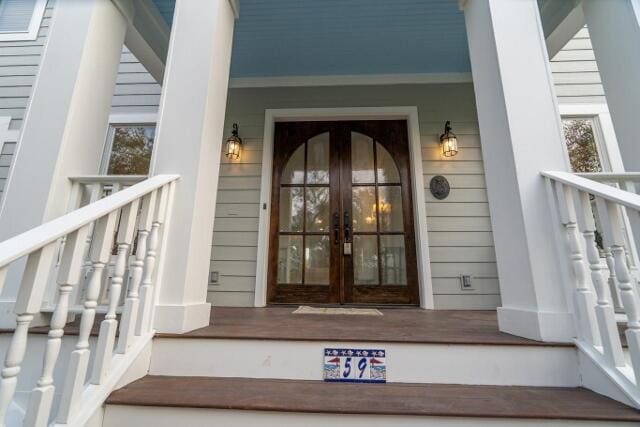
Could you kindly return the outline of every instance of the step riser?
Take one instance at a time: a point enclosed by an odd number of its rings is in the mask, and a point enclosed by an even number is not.
[[[381,348],[387,351],[387,382],[499,385],[574,387],[579,385],[577,354],[575,348],[568,347],[481,345],[401,344],[344,343],[324,342],[210,339],[185,339],[158,338],[154,341],[149,375],[238,377],[307,380],[322,380],[323,350],[328,347],[357,348]]]
[[[349,427],[380,427],[384,426],[405,427],[423,427],[427,425],[431,427],[506,427],[510,426],[531,427],[566,427],[577,426],[582,427],[611,426],[612,422],[602,422],[558,420],[479,418],[455,418],[433,417],[326,414],[316,414],[252,411],[151,407],[108,405],[105,410],[103,427],[135,427],[143,425],[152,425],[156,427],[174,427],[178,425],[182,427],[218,426],[233,427],[259,426],[264,427],[325,427],[330,425]],[[634,423],[613,423],[621,427],[635,425]]]

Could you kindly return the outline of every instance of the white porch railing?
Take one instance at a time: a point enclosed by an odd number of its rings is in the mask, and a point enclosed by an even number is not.
[[[0,381],[0,422],[4,423],[15,393],[29,337],[29,328],[34,316],[42,311],[43,301],[52,272],[56,271],[57,292],[44,354],[40,378],[31,392],[23,423],[27,426],[44,426],[53,421],[67,425],[83,425],[106,398],[130,364],[153,336],[155,266],[160,248],[160,236],[170,205],[177,175],[163,175],[150,178],[87,205],[0,244],[0,292],[4,283],[8,268],[19,259],[26,257],[26,264],[15,307],[17,325],[7,351]],[[71,294],[82,284],[81,277],[85,259],[90,259],[91,267],[85,286],[78,337],[66,369],[67,375],[61,385],[54,384],[54,372],[62,367],[57,366],[64,332],[68,320]],[[114,272],[109,284],[107,313],[101,324],[94,351],[92,372],[88,372],[91,353],[89,339],[94,323],[104,268],[111,259],[114,243],[117,247]],[[137,246],[130,265],[132,277],[122,309],[122,315],[119,324],[116,316],[129,252],[136,238]],[[74,204],[79,194],[78,189],[87,183],[104,190],[105,184],[104,180],[74,185]],[[58,408],[53,409],[55,387],[62,391]],[[62,252],[57,263],[55,259],[58,251]]]
[[[634,404],[640,408],[640,304],[635,281],[630,273],[625,216],[633,218],[640,215],[640,195],[606,184],[565,172],[542,172],[549,182],[549,189],[561,223],[566,234],[565,249],[570,260],[573,279],[572,294],[578,336],[576,341],[579,348],[611,378]],[[621,308],[626,316],[626,327],[625,334],[628,347],[629,361],[625,356],[625,350],[622,346],[612,299],[616,291],[620,298]],[[607,255],[607,264],[611,273],[609,278],[605,276],[596,240],[596,231],[602,234],[602,244]],[[612,279],[616,286],[613,290],[607,285],[607,279]],[[596,216],[600,221],[596,230]],[[592,210],[595,201],[596,211]],[[599,178],[605,180],[605,175]]]
[[[111,175],[92,175],[86,176],[69,177],[72,184],[71,195],[67,212],[71,212],[145,180],[148,176],[136,175],[117,176]],[[96,311],[101,314],[107,313],[109,302],[108,291],[110,282],[114,274],[118,252],[117,243],[114,238],[114,244],[112,248],[112,255],[110,261],[106,264],[101,282]],[[55,275],[51,275],[49,285],[44,299],[42,312],[54,312],[57,289],[55,281]],[[85,295],[83,293],[85,287],[77,286],[71,294],[69,312],[73,314],[82,313]],[[89,250],[92,237],[93,226],[91,226],[87,237],[85,248],[84,266],[81,275],[81,284],[89,279],[92,273],[92,262],[89,256]],[[130,268],[125,268],[121,299],[124,299],[130,278]],[[61,257],[66,238],[63,236],[58,254],[56,269],[60,266]],[[129,257],[135,256],[135,240]],[[118,230],[113,233],[117,234]]]

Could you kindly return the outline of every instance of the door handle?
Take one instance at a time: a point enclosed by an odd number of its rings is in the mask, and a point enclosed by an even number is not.
[[[333,215],[333,223],[334,239],[334,243],[337,244],[339,243],[340,223],[339,213],[335,212]]]
[[[350,216],[349,211],[344,211],[344,236],[345,242],[349,242],[350,238],[351,226]]]

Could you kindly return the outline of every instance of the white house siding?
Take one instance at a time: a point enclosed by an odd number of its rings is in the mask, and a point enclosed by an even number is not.
[[[587,28],[585,27],[578,32],[575,37],[570,40],[565,47],[552,58],[551,63],[556,92],[560,104],[575,104],[579,103],[602,104],[606,103],[605,97]]]
[[[223,156],[214,230],[211,269],[219,273],[219,283],[209,285],[209,296],[214,305],[253,305],[255,283],[263,133],[265,109],[286,108],[416,106],[419,110],[424,176],[423,182],[418,183],[425,191],[431,262],[436,308],[492,309],[499,305],[499,289],[476,115],[472,84],[452,84],[448,85],[414,85],[354,87],[232,89],[229,94],[226,129],[230,129],[232,123],[238,123],[244,143],[241,159],[232,163]],[[450,120],[459,139],[460,153],[446,161],[441,155],[438,139],[446,120]],[[429,180],[438,173],[448,177],[452,187],[450,196],[441,202],[433,198],[428,189]],[[460,274],[472,274],[475,291],[462,291],[459,281]]]

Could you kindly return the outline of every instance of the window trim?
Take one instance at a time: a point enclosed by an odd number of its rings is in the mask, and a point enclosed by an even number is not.
[[[101,158],[99,173],[102,175],[107,175],[109,162],[113,143],[113,139],[115,128],[121,126],[125,127],[140,126],[153,126],[157,128],[157,114],[149,113],[151,114],[115,114],[110,116]],[[153,162],[153,152],[152,154],[152,164]]]
[[[621,157],[616,136],[607,105],[605,104],[560,104],[559,109],[560,115],[562,120],[569,119],[588,119],[592,121],[595,141],[602,167],[604,172],[624,172],[624,168]],[[566,143],[562,145],[565,151],[567,164],[570,166]]]
[[[0,41],[33,41],[37,39],[44,16],[46,10],[47,0],[36,0],[34,7],[33,12],[27,31],[13,32],[0,32]]]

